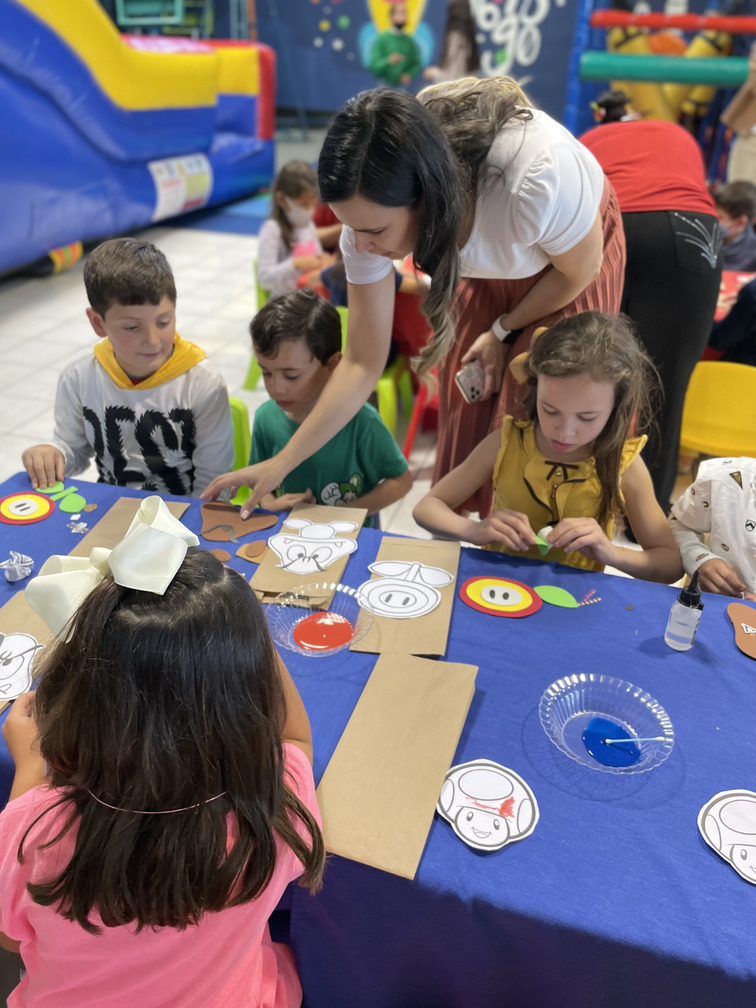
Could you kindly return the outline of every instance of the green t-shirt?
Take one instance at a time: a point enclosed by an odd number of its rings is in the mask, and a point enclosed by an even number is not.
[[[304,493],[309,487],[319,505],[345,505],[375,488],[382,480],[402,475],[408,466],[396,442],[372,405],[365,404],[353,419],[317,452],[289,473],[275,492],[276,497],[286,493]],[[274,401],[266,401],[254,413],[250,465],[272,457],[285,446],[298,427]],[[365,524],[372,525],[369,518]]]
[[[370,52],[369,65],[371,72],[392,86],[399,85],[402,75],[407,73],[412,79],[421,71],[421,60],[420,49],[414,38],[404,32],[388,31],[379,35],[374,42]],[[403,57],[400,61],[393,63],[389,62],[389,58],[393,53],[397,53]]]

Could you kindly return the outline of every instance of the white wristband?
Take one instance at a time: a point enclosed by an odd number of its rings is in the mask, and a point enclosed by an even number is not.
[[[495,319],[491,326],[491,330],[496,338],[501,342],[504,343],[512,331],[504,328],[501,324],[501,318],[506,316],[502,316],[496,319]]]

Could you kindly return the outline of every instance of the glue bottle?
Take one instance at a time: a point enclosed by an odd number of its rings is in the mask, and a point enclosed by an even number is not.
[[[687,586],[682,589],[677,599],[672,606],[665,632],[665,643],[672,648],[679,651],[686,651],[692,646],[704,606],[701,600],[701,593],[698,582],[698,571],[696,571]]]

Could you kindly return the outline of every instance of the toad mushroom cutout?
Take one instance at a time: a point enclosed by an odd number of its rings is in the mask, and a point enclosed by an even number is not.
[[[447,773],[436,808],[437,812],[451,824],[457,836],[470,847],[487,851],[498,850],[511,842],[522,839],[532,833],[539,819],[539,811],[535,796],[524,780],[512,770],[486,759],[479,759],[452,767]]]
[[[442,597],[437,588],[448,584],[455,578],[449,571],[415,562],[377,561],[367,568],[380,577],[363,582],[357,590],[361,597],[360,606],[378,616],[402,619],[424,616],[438,606]]]
[[[19,696],[30,689],[33,677],[32,663],[35,652],[45,646],[27,633],[15,632],[6,635],[0,634],[0,705]]]
[[[349,521],[335,521],[327,523],[318,523],[302,518],[289,518],[284,523],[284,528],[300,530],[300,534],[281,532],[270,537],[268,545],[282,561],[277,567],[296,574],[310,574],[323,571],[334,562],[347,556],[357,549],[357,539],[337,537],[338,532],[352,532],[359,527],[357,523]]]
[[[756,793],[746,790],[733,790],[718,793],[700,809],[697,821],[699,830],[707,843],[748,882],[756,885]]]

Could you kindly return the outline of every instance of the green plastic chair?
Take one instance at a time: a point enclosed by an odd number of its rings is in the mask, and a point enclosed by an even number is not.
[[[243,400],[235,397],[229,397],[234,437],[234,459],[233,470],[248,466],[251,448],[251,430],[247,406]],[[250,490],[246,487],[240,487],[235,496],[231,499],[230,503],[240,505],[250,496]]]

